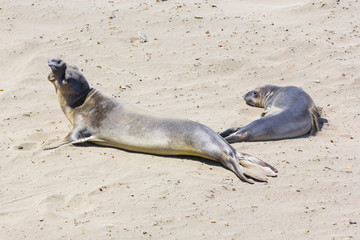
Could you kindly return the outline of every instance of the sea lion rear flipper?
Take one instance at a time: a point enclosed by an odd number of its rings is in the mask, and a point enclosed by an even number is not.
[[[220,136],[224,138],[234,133],[240,129],[236,127],[231,127],[233,128],[229,128],[218,133]]]
[[[256,157],[243,153],[238,152],[238,156],[240,164],[243,168],[244,174],[249,177],[259,181],[267,181],[267,177],[273,177],[277,176],[276,171],[277,173],[277,170],[269,164],[261,160]]]
[[[254,156],[248,155],[250,154],[242,153],[241,152],[242,157],[251,162],[257,165],[261,166],[265,168],[269,168],[275,173],[279,172],[278,171],[278,170],[266,162]]]
[[[320,118],[322,110],[321,108],[313,106],[309,111],[310,111],[310,113],[312,120],[310,133],[311,135],[315,135],[317,131],[319,131],[321,129],[320,126]]]
[[[240,160],[240,165],[243,167],[244,171],[244,175],[246,175],[246,176],[256,180],[258,181],[267,182],[267,175],[263,169],[259,166],[248,161],[244,160]]]
[[[235,133],[232,134],[224,138],[228,143],[232,143],[239,142],[243,141],[245,139],[244,134],[235,132]]]
[[[225,140],[229,143],[233,143],[240,142],[248,140],[249,136],[249,130],[246,130],[244,126],[244,128],[239,127],[241,128],[237,128],[237,131],[233,133],[228,136],[224,137]]]

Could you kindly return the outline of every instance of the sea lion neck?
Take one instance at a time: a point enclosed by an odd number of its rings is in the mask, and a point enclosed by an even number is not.
[[[263,94],[262,98],[261,96],[260,106],[262,107],[266,107],[267,105],[272,103],[273,99],[280,88],[276,86],[272,85],[266,85],[266,87],[260,91],[266,94]]]
[[[71,101],[72,102],[67,102],[71,100],[69,99],[70,100],[66,100],[69,107],[74,108],[78,107],[82,105],[83,105],[83,104],[90,93],[91,92],[96,90],[94,88],[90,88],[87,90],[76,99],[72,98]]]

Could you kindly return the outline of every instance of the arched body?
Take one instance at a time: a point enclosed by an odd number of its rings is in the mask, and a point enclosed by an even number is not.
[[[73,129],[62,144],[48,149],[52,149],[67,144],[73,144],[87,141],[100,145],[115,147],[132,151],[164,155],[184,155],[197,156],[220,162],[235,173],[241,180],[253,183],[248,177],[261,181],[266,181],[266,176],[276,176],[276,169],[258,158],[238,152],[216,133],[204,125],[188,120],[179,119],[166,116],[106,95],[95,89],[91,88],[82,73],[74,66],[67,66],[65,62],[57,58],[49,59],[49,65],[53,72],[49,79],[54,85],[57,93],[61,108],[73,126]]]
[[[243,127],[235,128],[229,128],[219,134],[226,139],[229,143],[245,141],[255,141],[274,140],[298,137],[309,133],[314,135],[319,129],[319,121],[320,115],[313,101],[309,95],[301,89],[293,86],[281,87],[273,85],[266,85],[249,92],[244,95],[244,99],[248,105],[258,107],[263,107],[264,111],[262,114],[262,118],[258,119]]]

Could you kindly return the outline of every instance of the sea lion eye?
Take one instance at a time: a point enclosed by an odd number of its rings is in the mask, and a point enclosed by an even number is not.
[[[253,91],[252,93],[253,97],[257,97],[258,96],[258,92],[257,91]]]

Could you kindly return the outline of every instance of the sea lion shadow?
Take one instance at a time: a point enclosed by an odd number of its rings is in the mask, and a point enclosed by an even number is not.
[[[133,154],[143,154],[155,156],[163,158],[174,158],[182,160],[188,160],[200,162],[208,165],[211,167],[219,167],[224,168],[224,167],[220,162],[212,161],[201,157],[182,155],[162,155],[147,153],[138,152],[114,147],[110,146],[102,146],[98,145],[88,142],[83,142],[85,143],[80,143],[72,144],[78,147],[87,147],[106,148],[111,148],[124,151]],[[262,181],[255,179],[252,180],[260,183],[264,181]],[[273,176],[276,177],[278,176]]]
[[[133,154],[137,154],[150,155],[159,157],[164,158],[170,158],[186,160],[198,161],[206,164],[212,166],[216,166],[223,167],[223,165],[219,162],[214,161],[210,160],[201,157],[182,155],[162,155],[158,154],[146,153],[128,150],[120,148],[109,146],[105,146],[97,145],[93,143],[89,142],[82,142],[84,143],[79,143],[73,144],[74,146],[79,147],[83,147],[88,148],[86,147],[105,148],[110,148],[115,149]]]
[[[133,154],[142,154],[155,156],[163,158],[174,158],[182,160],[188,160],[200,162],[206,164],[211,167],[219,167],[223,168],[224,166],[219,162],[213,161],[205,158],[193,156],[181,155],[162,155],[147,153],[137,152],[110,146],[102,146],[94,144],[90,142],[83,142],[85,143],[80,143],[72,144],[78,147],[87,147],[106,148],[111,148],[124,151]],[[262,182],[264,181],[256,180],[258,179],[253,179],[253,181],[258,182]],[[278,176],[273,176],[276,177]]]

